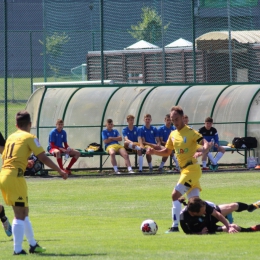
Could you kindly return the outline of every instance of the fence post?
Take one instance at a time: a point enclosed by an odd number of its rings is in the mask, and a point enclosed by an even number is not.
[[[4,91],[5,115],[5,121],[4,119],[5,125],[5,138],[7,138],[8,134],[8,116],[7,109],[8,111],[8,106],[7,101],[8,103],[8,97],[7,93],[8,87],[7,85],[8,81],[8,52],[7,48],[8,44],[7,23],[7,0],[4,0]]]
[[[195,0],[190,1],[192,2],[192,8],[191,6],[192,10],[191,9],[192,17],[192,36],[193,40],[192,38],[193,46],[193,70],[194,76],[193,74],[194,79],[194,83],[196,83],[196,49],[195,42],[196,36],[195,25],[196,27],[195,23],[194,8],[194,2]]]
[[[101,83],[103,86],[104,82],[104,55],[103,51],[104,47],[104,38],[103,40],[104,36],[103,15],[103,0],[100,0],[100,30],[101,46]]]

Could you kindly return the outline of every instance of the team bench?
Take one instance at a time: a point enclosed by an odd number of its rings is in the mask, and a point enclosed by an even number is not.
[[[228,147],[228,142],[226,141],[220,140],[219,142],[219,146],[225,147],[224,148],[226,152],[230,152],[232,153],[236,152],[243,156],[248,152],[249,157],[250,156],[250,152],[252,152],[254,157],[255,157],[255,152],[254,148],[233,148],[229,146]]]
[[[103,157],[101,156],[106,156],[106,158],[103,162],[102,158],[100,158],[100,163],[99,168],[95,168],[98,169],[101,171],[102,171],[104,165],[108,159],[110,155],[110,154],[104,151],[100,151],[90,152],[80,149],[75,149],[80,152],[80,157],[91,157],[98,156]],[[135,167],[137,167],[137,153],[133,152],[131,152],[127,151],[129,155],[135,155]],[[43,169],[41,172],[42,175],[47,175],[49,170],[50,171],[52,170],[50,169]],[[72,170],[74,171],[87,170],[82,168],[78,169],[73,168]],[[48,156],[54,156],[48,152],[44,153]],[[64,158],[65,154],[61,153],[62,158]],[[112,168],[112,165],[111,166]]]

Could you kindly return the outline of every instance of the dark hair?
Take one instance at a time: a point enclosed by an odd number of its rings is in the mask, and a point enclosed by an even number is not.
[[[144,117],[145,118],[149,117],[152,118],[151,114],[145,114]]]
[[[56,124],[63,123],[65,122],[61,119],[57,119]]]
[[[205,120],[205,122],[213,123],[213,118],[209,117],[208,116]]]
[[[110,124],[113,123],[113,120],[111,119],[108,119],[107,118],[106,123]]]
[[[206,205],[206,202],[202,200],[198,197],[193,197],[189,199],[187,208],[188,210],[189,211],[198,213],[202,207]]]
[[[179,106],[174,106],[171,108],[171,112],[175,111],[176,112],[180,115],[183,116],[184,114],[183,109]]]
[[[170,114],[166,114],[165,117],[165,119],[170,118]]]
[[[31,122],[31,118],[29,113],[25,110],[21,110],[23,111],[19,111],[16,115],[16,123],[19,128],[27,127]]]

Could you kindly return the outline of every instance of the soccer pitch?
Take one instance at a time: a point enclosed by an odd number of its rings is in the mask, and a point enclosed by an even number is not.
[[[158,259],[259,259],[258,242],[260,238],[260,232],[231,234],[222,233],[215,235],[186,235],[182,232],[167,234],[163,233],[171,226],[171,192],[180,175],[171,175],[130,176],[84,177],[72,177],[65,181],[60,178],[27,178],[29,193],[30,218],[33,225],[36,239],[40,245],[47,248],[46,252],[38,256],[29,254],[25,257],[32,259],[38,258],[45,259]],[[239,201],[247,203],[251,203],[260,199],[259,190],[260,180],[256,171],[232,173],[213,173],[203,174],[201,181],[202,189],[201,198],[220,204]],[[260,223],[260,209],[251,213],[247,212],[233,213],[234,223],[246,227]],[[13,251],[13,242],[6,236],[2,229],[0,240],[0,259],[11,259]],[[149,218],[154,219],[160,228],[155,236],[144,236],[140,230],[141,221]],[[11,221],[13,217],[11,208],[5,206],[7,215]],[[28,252],[28,244],[25,240],[22,247]]]

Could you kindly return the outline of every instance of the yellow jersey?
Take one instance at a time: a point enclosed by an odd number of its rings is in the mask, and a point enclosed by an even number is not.
[[[44,151],[38,140],[36,136],[33,135],[28,132],[22,130],[18,130],[9,136],[6,142],[4,150],[2,156],[3,163],[2,167],[1,174],[6,174],[8,175],[13,173],[12,169],[17,169],[22,175],[25,170],[27,166],[28,158],[31,154],[33,152],[36,156]],[[5,169],[10,169],[6,171]]]
[[[192,164],[197,163],[197,159],[193,158],[193,156],[195,153],[198,147],[198,143],[203,139],[203,137],[200,133],[186,125],[179,131],[177,130],[172,131],[170,134],[166,144],[165,147],[169,149],[174,150],[179,164],[181,168],[182,168],[188,165],[187,164],[192,162]]]

